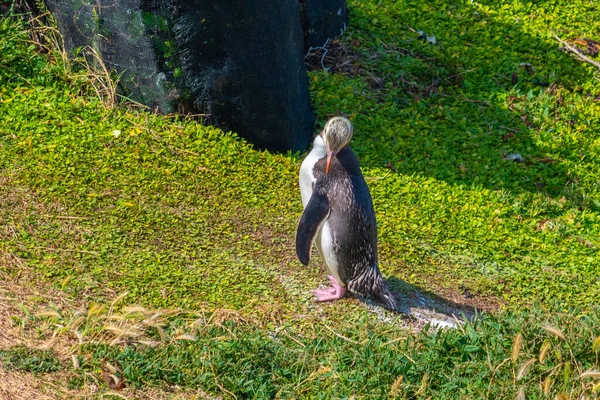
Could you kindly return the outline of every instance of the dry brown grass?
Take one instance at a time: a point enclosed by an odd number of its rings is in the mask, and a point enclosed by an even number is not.
[[[19,342],[20,333],[13,326],[11,322],[11,316],[16,314],[17,310],[15,310],[10,301],[6,296],[4,292],[6,291],[6,281],[4,276],[0,276],[1,281],[0,284],[0,348],[5,348],[13,346]],[[0,257],[0,263],[2,262]]]
[[[98,50],[91,46],[85,46],[72,61],[83,68],[84,72],[80,74],[75,74],[71,76],[75,79],[80,79],[87,83],[87,86],[91,88],[103,106],[107,109],[113,109],[118,103],[118,83],[121,75],[117,75],[114,71],[108,68],[101,55]]]
[[[57,393],[53,396],[45,393],[44,387],[48,387],[48,383],[44,381],[43,377],[35,377],[28,373],[9,371],[0,368],[0,399],[5,400],[26,400],[37,399],[42,400],[59,398]]]
[[[77,352],[79,342],[104,342],[116,345],[126,342],[136,341],[152,344],[144,333],[148,326],[161,327],[166,317],[173,314],[165,310],[150,310],[135,306],[121,307],[117,315],[115,308],[118,298],[106,305],[80,305],[60,292],[40,282],[36,282],[35,289],[25,282],[35,282],[35,272],[28,268],[14,255],[0,251],[0,268],[21,268],[19,278],[0,272],[0,349],[6,349],[18,345],[47,350],[52,349],[64,365],[72,366],[71,356]],[[111,398],[160,400],[173,399],[215,399],[202,391],[184,390],[174,387],[167,389],[151,388],[140,390],[128,388],[117,391],[107,389],[98,376],[86,373],[87,382],[82,389],[67,390],[69,378],[75,374],[71,368],[60,372],[41,374],[5,370],[0,365],[0,400],[64,399]],[[197,318],[195,323],[221,323],[231,318],[241,321],[241,317],[236,313],[225,309]],[[18,326],[14,320],[27,316],[25,311],[37,316],[34,323]],[[193,340],[193,336],[186,332],[182,331],[164,340]],[[85,323],[94,334],[85,337],[76,335],[78,327]],[[47,308],[51,302],[54,306],[53,312],[62,317],[57,320]]]
[[[55,59],[56,64],[63,68],[63,75],[75,81],[94,93],[106,109],[113,109],[118,103],[117,87],[120,76],[107,66],[98,50],[91,46],[85,46],[76,54],[69,54],[65,46],[64,38],[58,29],[55,19],[43,4],[32,8],[28,2],[21,1],[17,8],[23,11],[26,15],[31,15],[28,19],[31,42],[43,53]]]
[[[29,373],[6,371],[0,367],[0,400],[47,400],[80,399],[116,399],[159,400],[216,399],[221,398],[212,396],[200,390],[181,390],[176,387],[171,388],[171,391],[155,388],[140,390],[129,388],[117,391],[100,389],[96,383],[88,383],[83,389],[73,390],[67,389],[69,373],[57,373],[42,375],[36,375]]]
[[[45,285],[36,284],[36,291],[4,274],[0,278],[0,349],[19,345],[46,350],[51,348],[68,368],[64,371],[45,374],[37,374],[5,370],[0,365],[0,400],[116,398],[157,400],[170,399],[218,399],[200,390],[182,390],[177,387],[160,388],[109,390],[99,376],[86,373],[87,382],[82,389],[67,390],[69,378],[75,374],[71,368],[71,356],[77,353],[79,343],[101,342],[116,345],[134,342],[157,346],[160,342],[152,341],[146,334],[146,330],[151,327],[161,330],[167,317],[177,312],[172,310],[150,310],[137,306],[116,307],[122,296],[105,305],[90,304],[74,309],[75,303]],[[189,329],[182,329],[162,338],[166,341],[195,340],[191,332],[211,324],[221,325],[228,320],[247,322],[238,312],[231,310],[217,310],[200,314],[190,320]],[[24,317],[25,313],[18,303],[36,316],[35,329],[28,325],[22,328],[15,325],[11,317]],[[22,276],[32,280],[34,273],[23,266]],[[83,336],[79,330],[85,323],[86,331],[93,332],[88,336]],[[46,306],[52,302],[56,306],[52,314]]]

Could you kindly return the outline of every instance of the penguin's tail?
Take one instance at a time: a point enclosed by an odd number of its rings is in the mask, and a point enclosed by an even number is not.
[[[367,298],[371,298],[381,303],[386,308],[393,311],[398,311],[397,301],[389,289],[387,283],[383,278],[376,264],[374,267],[364,269],[359,276],[347,282],[347,288],[352,293]]]
[[[382,303],[384,307],[392,311],[398,311],[396,299],[395,298],[389,289],[385,281],[381,278],[381,287],[377,294],[377,299]]]

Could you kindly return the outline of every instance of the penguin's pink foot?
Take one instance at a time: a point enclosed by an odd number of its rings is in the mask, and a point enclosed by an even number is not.
[[[346,293],[347,289],[339,285],[336,279],[331,275],[327,275],[332,285],[326,289],[318,289],[314,292],[317,302],[332,301],[337,300],[343,298]]]

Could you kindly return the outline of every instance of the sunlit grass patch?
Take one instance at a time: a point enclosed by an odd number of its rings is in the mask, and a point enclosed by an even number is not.
[[[460,320],[462,310],[473,321],[441,330],[404,316],[391,314],[352,298],[326,305],[313,303],[310,292],[325,280],[319,260],[304,268],[295,259],[293,238],[301,207],[296,177],[302,156],[258,151],[234,135],[185,118],[165,117],[126,107],[105,108],[81,75],[76,80],[62,58],[39,55],[22,26],[8,18],[0,19],[0,265],[11,316],[3,325],[27,338],[45,342],[58,336],[72,390],[114,390],[104,376],[109,363],[128,390],[155,388],[198,388],[215,396],[246,398],[284,397],[529,398],[596,396],[598,388],[598,283],[600,235],[598,129],[600,87],[595,70],[559,50],[549,28],[567,39],[593,35],[597,26],[593,6],[584,1],[547,7],[530,2],[511,3],[395,1],[391,3],[351,1],[351,21],[339,44],[353,53],[344,68],[310,72],[312,96],[320,125],[330,114],[345,113],[357,128],[353,143],[375,202],[379,226],[381,270],[405,304],[451,311]],[[1,353],[22,371],[53,362],[35,363],[33,347]],[[473,307],[490,312],[475,317]],[[26,297],[17,287],[28,288]]]

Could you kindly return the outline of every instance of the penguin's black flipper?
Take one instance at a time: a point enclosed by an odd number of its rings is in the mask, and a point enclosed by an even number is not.
[[[310,258],[310,253],[313,241],[321,225],[329,213],[329,201],[325,195],[315,188],[309,201],[300,219],[296,235],[296,252],[301,264],[308,265]]]

